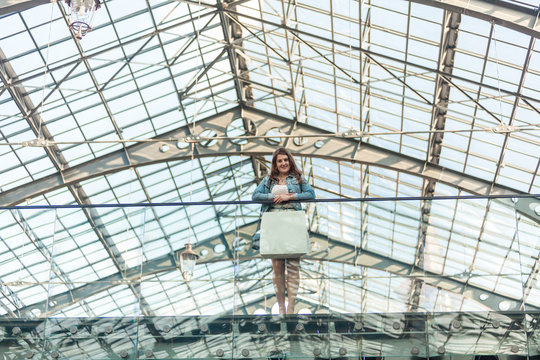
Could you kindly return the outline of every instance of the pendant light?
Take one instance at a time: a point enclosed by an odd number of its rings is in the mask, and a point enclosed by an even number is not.
[[[199,257],[199,255],[194,252],[192,248],[192,243],[186,243],[184,252],[176,252],[177,261],[180,265],[180,269],[183,276],[186,282],[190,281],[193,276],[195,265]]]
[[[96,10],[100,8],[101,4],[99,0],[64,0],[68,7],[68,15],[70,22],[70,27],[78,40],[81,40],[84,35],[92,29],[91,26]]]

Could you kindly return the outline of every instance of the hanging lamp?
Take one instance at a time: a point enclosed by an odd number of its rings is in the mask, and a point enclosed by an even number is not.
[[[179,263],[181,272],[186,282],[192,279],[194,271],[195,264],[199,257],[199,255],[192,250],[192,243],[186,243],[184,252],[176,252],[177,263]]]
[[[92,29],[91,26],[96,10],[101,7],[101,2],[98,0],[64,0],[68,7],[68,15],[70,23],[70,29],[74,32],[75,36],[80,41],[84,35]]]

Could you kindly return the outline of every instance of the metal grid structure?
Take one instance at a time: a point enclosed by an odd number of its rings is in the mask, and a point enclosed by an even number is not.
[[[254,255],[249,242],[259,214],[259,205],[215,204],[220,201],[247,200],[268,166],[269,156],[278,144],[289,147],[296,156],[320,200],[342,198],[343,202],[311,203],[307,206],[314,252],[303,260],[300,301],[303,312],[402,312],[519,310],[540,308],[540,290],[538,286],[540,199],[523,195],[539,193],[540,136],[540,56],[538,7],[515,1],[368,0],[364,1],[204,0],[153,1],[105,0],[91,31],[80,42],[71,34],[63,4],[38,1],[0,2],[0,214],[0,316],[17,317],[167,316],[272,313],[271,263]],[[191,282],[183,281],[174,256],[189,240],[202,256]],[[92,207],[105,204],[175,203],[208,202],[201,206]],[[61,209],[28,208],[37,205],[66,205]],[[406,198],[410,200],[346,201],[358,199]],[[496,200],[488,196],[516,196]]]

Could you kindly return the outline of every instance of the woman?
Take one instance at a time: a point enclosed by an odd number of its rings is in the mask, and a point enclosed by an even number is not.
[[[259,201],[272,200],[271,204],[263,204],[260,212],[271,211],[281,211],[302,210],[300,202],[288,202],[291,200],[306,200],[315,198],[315,193],[298,168],[289,150],[283,148],[279,148],[273,153],[270,175],[264,178],[263,180],[255,190],[252,197],[253,201]],[[273,283],[279,308],[280,314],[293,314],[296,297],[299,286],[299,268],[300,258],[289,258],[287,259],[272,259],[273,274]],[[285,307],[285,289],[287,289],[288,308]],[[287,276],[285,276],[285,268],[287,271]]]

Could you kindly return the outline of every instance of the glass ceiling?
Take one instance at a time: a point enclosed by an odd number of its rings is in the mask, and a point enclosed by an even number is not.
[[[234,201],[247,201],[269,164],[271,151],[279,144],[292,149],[319,198],[332,201],[306,204],[315,253],[302,261],[302,281],[298,308],[305,312],[484,311],[540,308],[539,267],[540,199],[522,197],[540,193],[540,53],[538,9],[523,2],[474,2],[466,12],[457,1],[381,1],[346,1],[206,0],[152,1],[106,0],[96,13],[93,29],[79,42],[69,30],[64,4],[27,1],[15,10],[0,0],[0,281],[0,316],[26,317],[55,316],[60,317],[270,313],[275,312],[270,262],[254,255],[249,244],[261,206]],[[190,282],[184,281],[173,257],[189,241],[202,256]],[[180,207],[181,201],[206,203]]]

